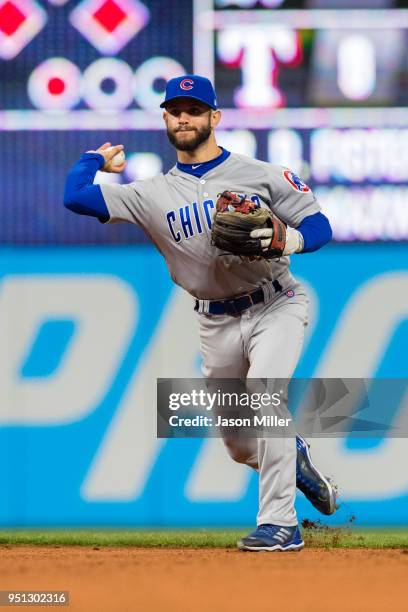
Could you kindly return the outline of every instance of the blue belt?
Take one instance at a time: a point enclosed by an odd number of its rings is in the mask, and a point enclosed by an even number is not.
[[[265,301],[265,296],[262,288],[258,288],[252,292],[226,300],[210,301],[209,302],[207,313],[214,315],[222,315],[227,314],[231,316],[239,316],[244,311],[254,305]],[[282,287],[279,282],[280,281],[274,280],[272,285],[276,292],[282,292]],[[194,310],[199,311],[199,300],[196,299]]]

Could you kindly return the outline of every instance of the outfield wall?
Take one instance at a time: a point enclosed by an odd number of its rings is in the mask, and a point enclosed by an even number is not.
[[[257,477],[247,468],[230,461],[219,440],[156,440],[156,377],[200,377],[197,326],[191,298],[172,284],[160,255],[151,246],[130,247],[1,248],[0,316],[2,364],[0,392],[0,526],[112,525],[159,526],[240,525],[253,523],[257,507]],[[311,318],[304,350],[296,375],[304,377],[408,377],[408,362],[404,349],[408,343],[408,246],[401,244],[332,245],[317,253],[292,258],[295,272],[307,285],[311,302]],[[408,524],[408,439],[388,438],[384,440],[314,440],[314,458],[339,481],[345,503],[330,523],[345,523],[355,515],[359,525]],[[317,514],[301,495],[297,505],[300,517],[317,518]],[[406,404],[394,413],[395,417],[407,408]]]

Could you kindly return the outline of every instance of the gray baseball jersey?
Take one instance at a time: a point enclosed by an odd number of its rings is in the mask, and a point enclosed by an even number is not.
[[[268,281],[279,280],[284,287],[289,285],[292,280],[288,269],[289,257],[272,260],[249,261],[222,251],[211,245],[211,225],[218,195],[226,189],[245,195],[263,207],[268,207],[281,219],[290,226],[296,228],[305,217],[320,211],[320,207],[310,189],[290,170],[232,152],[225,161],[198,178],[180,170],[175,166],[166,174],[160,174],[153,178],[124,185],[114,184],[102,184],[101,188],[110,216],[109,223],[126,222],[138,224],[145,230],[165,258],[172,279],[197,299],[221,299],[251,291]]]
[[[247,196],[262,207],[268,207],[289,226],[296,228],[306,216],[319,212],[320,208],[308,186],[288,169],[233,153],[198,179],[174,166],[167,174],[125,185],[103,184],[101,188],[110,216],[110,223],[123,221],[139,224],[149,235],[164,257],[173,280],[196,298],[203,300],[222,299],[254,290],[261,285],[268,286],[272,280],[278,280],[284,289],[281,293],[265,293],[265,302],[246,309],[240,317],[198,315],[204,376],[211,378],[291,378],[300,353],[307,317],[307,299],[303,289],[289,273],[289,258],[250,261],[219,250],[211,244],[211,225],[218,195],[226,189]],[[294,439],[259,439],[242,441],[234,436],[227,436],[224,441],[232,458],[259,471],[259,503],[258,524],[296,525],[297,521],[294,505],[296,482],[296,445]]]

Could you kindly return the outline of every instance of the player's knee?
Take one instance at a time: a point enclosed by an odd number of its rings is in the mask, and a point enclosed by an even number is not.
[[[253,452],[244,445],[243,444],[233,440],[223,440],[229,455],[236,462],[244,464],[247,464],[250,457],[252,456]]]

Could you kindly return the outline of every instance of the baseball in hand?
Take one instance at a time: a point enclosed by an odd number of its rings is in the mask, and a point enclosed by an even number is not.
[[[120,166],[125,160],[125,155],[124,151],[121,151],[115,155],[111,161],[112,166]]]

